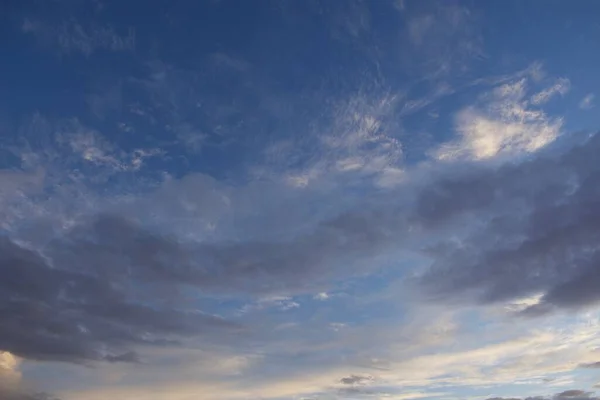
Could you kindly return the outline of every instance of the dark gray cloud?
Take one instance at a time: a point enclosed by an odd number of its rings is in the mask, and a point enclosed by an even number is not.
[[[248,294],[270,294],[276,292],[300,291],[331,278],[337,272],[344,271],[351,273],[350,265],[353,258],[370,255],[384,242],[385,234],[380,228],[367,222],[370,216],[357,214],[330,220],[316,227],[312,232],[286,240],[244,241],[187,241],[152,233],[130,219],[116,215],[101,215],[75,228],[66,236],[47,246],[46,255],[67,265],[78,265],[94,274],[100,274],[109,281],[124,279],[151,285],[153,290],[171,290],[173,285],[189,285],[211,295]]]
[[[221,337],[237,331],[238,326],[220,318],[197,311],[194,304],[185,303],[182,288],[183,274],[175,268],[169,272],[167,264],[174,261],[175,245],[144,232],[115,218],[100,215],[93,223],[79,227],[66,236],[49,243],[43,255],[4,236],[0,238],[0,318],[3,322],[0,328],[0,348],[19,356],[31,359],[82,362],[97,360],[113,362],[133,362],[139,360],[133,349],[139,345],[161,345],[175,342],[186,337]]]
[[[60,399],[49,394],[45,393],[28,393],[14,390],[4,389],[0,386],[0,398],[3,400],[60,400]]]
[[[600,399],[600,397],[598,397],[592,392],[588,392],[581,390],[567,390],[548,397],[544,396],[540,396],[519,398],[513,398],[515,397],[507,398],[500,397],[490,398],[486,400],[596,400]]]
[[[580,364],[579,367],[582,368],[586,368],[593,369],[600,368],[600,361],[598,362],[588,363]]]
[[[556,308],[577,308],[597,303],[600,299],[597,289],[600,279],[600,254],[598,247],[600,236],[600,165],[595,159],[600,146],[600,135],[594,135],[584,142],[560,153],[547,154],[531,160],[495,168],[488,168],[448,173],[432,182],[420,193],[412,221],[428,232],[449,232],[453,239],[442,239],[425,249],[435,262],[422,278],[421,284],[438,298],[473,298],[487,302],[499,301],[540,292],[544,294],[541,303],[526,310],[527,314],[536,315],[548,312]]]
[[[350,375],[350,376],[340,379],[340,382],[344,384],[349,385],[363,384],[371,381],[374,379],[370,376]]]
[[[489,398],[486,400],[521,400],[523,399],[515,398],[507,398],[499,397],[495,397],[493,398]]]
[[[7,236],[0,237],[0,318],[5,322],[0,328],[0,348],[28,359],[80,362],[99,360],[110,362],[136,362],[140,360],[135,350],[136,346],[173,344],[185,338],[225,341],[241,332],[241,327],[224,319],[197,311],[200,306],[190,301],[186,295],[191,289],[195,296],[223,297],[245,295],[250,296],[307,291],[332,278],[336,274],[357,272],[351,268],[353,260],[373,253],[383,241],[384,236],[375,225],[367,226],[365,217],[358,215],[336,219],[320,225],[312,232],[295,239],[282,241],[210,242],[187,241],[148,230],[134,220],[115,214],[101,214],[81,221],[68,231],[36,245],[42,250],[35,250],[24,242],[16,241]]]
[[[576,398],[589,398],[594,394],[591,392],[587,392],[580,390],[567,390],[562,392],[555,395],[556,398],[560,399],[565,398],[565,399]]]
[[[137,362],[139,358],[135,351],[136,346],[172,344],[186,338],[224,341],[240,332],[240,327],[223,319],[195,310],[202,307],[189,298],[200,297],[262,296],[277,293],[298,293],[313,290],[341,274],[351,275],[359,270],[357,261],[374,254],[390,236],[373,221],[375,214],[361,212],[341,216],[319,224],[309,232],[280,240],[194,241],[152,230],[122,214],[102,214],[80,218],[70,229],[57,231],[34,218],[21,230],[0,237],[0,318],[7,322],[0,327],[0,349],[29,359],[80,362],[99,360],[111,362]]]

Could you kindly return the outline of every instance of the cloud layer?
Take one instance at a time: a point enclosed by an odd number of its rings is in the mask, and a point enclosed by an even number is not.
[[[417,1],[312,0],[307,2],[268,1],[257,4],[222,1],[150,4],[141,13],[138,4],[106,0],[42,2],[8,2],[0,14],[7,62],[0,67],[0,378],[0,398],[14,400],[51,399],[50,392],[63,400],[125,399],[323,400],[344,399],[594,400],[600,350],[598,241],[600,198],[600,135],[580,131],[598,123],[593,110],[597,71],[589,54],[596,54],[597,26],[581,16],[598,14],[592,5],[545,4],[543,10],[530,4]]]

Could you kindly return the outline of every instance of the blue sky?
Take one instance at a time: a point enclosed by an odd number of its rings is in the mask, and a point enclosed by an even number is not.
[[[594,1],[500,1],[320,0],[202,1],[8,0],[0,5],[0,254],[0,397],[12,400],[64,400],[343,399],[478,399],[597,400],[600,364],[599,264],[600,146],[598,107],[600,54],[600,4]]]

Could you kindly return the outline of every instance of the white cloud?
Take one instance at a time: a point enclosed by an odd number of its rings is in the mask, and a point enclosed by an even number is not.
[[[325,292],[321,292],[314,296],[314,299],[317,300],[322,300],[320,301],[326,300],[330,298],[329,294]]]
[[[347,327],[347,324],[343,323],[335,322],[331,322],[333,323],[329,323],[329,328],[332,330],[337,332]]]
[[[21,360],[19,359],[9,352],[0,351],[0,397],[7,396],[16,395],[21,388],[22,375],[20,369]]]
[[[572,372],[580,363],[596,360],[600,357],[597,350],[600,341],[597,336],[600,331],[600,326],[595,315],[586,317],[574,318],[568,322],[559,318],[547,322],[544,328],[535,328],[534,323],[522,325],[520,321],[508,320],[504,323],[488,325],[485,329],[487,333],[484,341],[476,338],[478,334],[473,332],[472,346],[468,344],[471,340],[463,336],[459,342],[462,349],[455,351],[449,349],[396,362],[389,363],[389,372],[378,373],[378,378],[402,385],[437,387],[447,385],[472,386],[514,384],[529,382],[542,382],[542,378],[556,374]],[[513,337],[509,339],[499,333],[506,332],[507,326],[511,326]]]
[[[398,100],[398,96],[390,95],[372,97],[359,93],[338,103],[331,109],[328,123],[315,129],[314,136],[316,143],[307,156],[310,162],[301,168],[292,170],[286,174],[287,184],[296,187],[306,187],[317,181],[334,177],[348,178],[353,177],[371,177],[374,183],[380,186],[390,186],[396,184],[401,178],[402,145],[388,125],[388,120]],[[295,147],[287,142],[280,146],[271,146],[272,149],[295,151]],[[295,152],[294,158],[301,156]]]
[[[110,142],[100,133],[81,125],[77,119],[69,122],[63,132],[58,137],[59,143],[67,146],[84,161],[99,167],[104,167],[115,172],[126,171],[137,171],[142,167],[145,159],[161,155],[165,152],[159,149],[146,149],[140,148],[134,150],[129,154],[121,150]]]
[[[440,146],[434,153],[436,158],[440,160],[470,159],[481,160],[501,156],[509,156],[533,152],[545,146],[555,140],[559,135],[563,124],[562,119],[549,117],[541,110],[531,108],[526,98],[527,86],[527,79],[523,78],[516,81],[499,86],[490,93],[483,97],[484,104],[465,108],[456,115],[456,129],[459,135],[458,139]]]
[[[4,352],[0,352],[0,369],[9,371],[13,371],[17,369],[18,363],[18,359],[13,355],[9,352],[3,351]]]
[[[383,168],[376,182],[379,187],[386,188],[391,188],[397,186],[405,181],[407,175],[404,169],[393,167],[387,167]]]
[[[80,155],[83,160],[98,165],[104,165],[118,169],[122,168],[121,163],[114,154],[114,148],[98,133],[92,130],[86,130],[82,127],[78,126],[77,132],[67,134],[63,137],[74,152]]]
[[[539,304],[543,296],[543,293],[539,293],[534,295],[518,299],[516,299],[505,306],[505,309],[510,312],[516,313],[521,312],[532,306]]]
[[[429,93],[423,97],[416,99],[411,100],[407,100],[400,111],[400,115],[403,116],[409,115],[415,113],[424,108],[444,97],[453,94],[456,90],[450,86],[446,83],[442,83],[435,86],[433,91]]]
[[[580,101],[579,106],[582,109],[586,110],[590,109],[594,107],[595,94],[591,93],[587,95]]]
[[[560,95],[563,96],[570,90],[571,84],[569,80],[565,78],[558,78],[555,84],[531,96],[531,103],[535,105],[539,105],[543,104],[547,102],[556,95]]]

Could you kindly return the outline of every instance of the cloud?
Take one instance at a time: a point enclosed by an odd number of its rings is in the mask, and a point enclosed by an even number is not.
[[[0,170],[0,229],[10,229],[11,225],[21,218],[19,207],[28,202],[30,198],[40,195],[43,191],[45,185],[46,175],[46,170],[42,167],[18,169],[6,169]]]
[[[598,332],[598,324],[592,319],[584,319],[567,320],[556,317],[552,320],[546,320],[544,327],[539,327],[527,320],[502,319],[498,318],[488,319],[485,313],[477,313],[477,317],[486,323],[477,328],[462,323],[458,329],[464,331],[451,333],[442,346],[435,342],[431,342],[424,348],[411,352],[404,352],[401,345],[397,348],[392,345],[383,346],[386,350],[379,359],[379,363],[383,368],[371,372],[379,383],[397,387],[414,387],[435,389],[450,386],[459,386],[465,389],[486,386],[500,388],[510,385],[541,384],[543,378],[561,376],[573,370],[582,359],[587,360],[594,359],[590,354],[598,343],[596,336]],[[569,328],[563,329],[564,324],[569,324]],[[481,342],[481,335],[485,335],[485,339]]]
[[[200,240],[158,232],[123,214],[101,214],[80,219],[35,250],[25,242],[4,237],[2,241],[4,313],[10,324],[3,325],[0,336],[10,352],[29,358],[83,362],[92,360],[135,361],[134,348],[194,337],[209,341],[227,337],[223,332],[236,332],[236,325],[215,317],[182,307],[180,294],[184,287],[192,287],[210,296],[288,296],[295,293],[321,293],[331,281],[366,273],[377,266],[366,261],[397,245],[409,250],[418,238],[428,238],[424,253],[435,261],[417,283],[438,298],[474,296],[489,303],[543,292],[538,304],[526,307],[525,313],[540,307],[579,308],[599,301],[595,289],[595,252],[592,246],[596,229],[594,178],[598,173],[592,161],[600,144],[599,136],[593,136],[583,143],[553,155],[548,154],[529,161],[497,167],[486,166],[431,169],[423,187],[412,183],[370,198],[368,202],[317,222],[310,230],[285,238]],[[180,201],[186,193],[205,198],[204,193],[213,193],[216,207],[224,193],[190,178],[164,188],[169,197],[160,197],[160,191],[143,197],[155,205],[145,209],[141,200],[132,207],[144,213],[167,205],[163,200]],[[462,226],[453,233],[461,239],[453,243],[435,235],[457,225]],[[170,306],[151,300],[157,292],[173,301]],[[463,224],[477,216],[478,224]],[[561,268],[568,261],[572,268]]]
[[[449,76],[461,75],[470,69],[473,61],[484,57],[483,40],[479,18],[473,10],[463,6],[451,4],[430,3],[434,6],[419,11],[411,12],[401,12],[406,19],[406,36],[408,40],[409,54],[420,74],[420,79],[443,79]],[[417,3],[407,3],[411,6]]]
[[[250,63],[242,59],[240,59],[224,53],[213,53],[210,57],[213,63],[220,67],[230,68],[239,72],[244,72],[248,71],[251,67]]]
[[[345,385],[357,385],[363,384],[369,382],[373,380],[373,377],[369,376],[365,376],[351,375],[351,376],[340,379],[340,382]]]
[[[134,149],[130,155],[117,148],[107,141],[105,137],[98,132],[83,125],[76,119],[66,122],[60,129],[57,138],[59,144],[69,147],[71,151],[85,162],[100,167],[105,168],[112,172],[133,171],[139,170],[143,166],[144,159],[162,154],[164,151],[157,149]]]
[[[121,35],[111,26],[104,26],[93,24],[87,26],[81,24],[74,20],[65,21],[55,24],[39,20],[26,18],[22,23],[21,30],[25,33],[34,35],[37,40],[44,44],[57,49],[62,54],[81,53],[86,56],[90,56],[99,50],[104,50],[120,52],[133,50],[135,47],[135,31],[130,28],[126,35]]]
[[[0,204],[4,205],[14,199],[21,197],[26,197],[32,194],[39,193],[43,188],[43,184],[45,177],[45,172],[43,168],[38,168],[34,170],[26,170],[4,169],[0,170]]]
[[[0,395],[11,390],[16,391],[17,390],[21,380],[21,374],[18,368],[21,361],[11,353],[3,350],[0,354]]]
[[[88,223],[77,225],[65,237],[49,242],[43,255],[3,236],[0,240],[1,301],[3,305],[0,312],[5,322],[0,329],[0,337],[4,350],[28,359],[82,362],[103,360],[113,362],[136,361],[135,347],[143,345],[159,345],[193,336],[215,337],[237,331],[235,324],[194,309],[183,308],[179,292],[183,283],[175,270],[170,270],[164,262],[177,249],[177,245],[142,231],[123,220],[106,216],[101,216]],[[160,300],[154,296],[161,292]]]
[[[577,308],[595,302],[595,291],[585,285],[593,278],[593,264],[587,264],[595,229],[593,180],[597,172],[592,160],[600,141],[595,135],[584,143],[527,161],[497,167],[472,163],[427,167],[413,172],[425,183],[410,180],[400,186],[382,191],[335,215],[322,216],[311,222],[309,229],[297,231],[282,218],[290,214],[289,204],[281,210],[265,203],[264,209],[254,208],[255,195],[268,192],[285,199],[287,188],[260,186],[253,196],[251,187],[234,189],[195,174],[170,183],[133,201],[131,207],[117,206],[113,214],[96,213],[74,220],[70,226],[38,242],[15,231],[13,239],[3,238],[2,267],[7,319],[14,322],[3,327],[0,334],[9,351],[28,358],[74,361],[137,361],[136,348],[180,341],[192,337],[209,342],[229,339],[237,330],[237,325],[183,306],[180,294],[188,287],[214,297],[249,296],[287,302],[292,294],[324,292],[332,282],[375,270],[379,266],[370,260],[392,248],[411,249],[425,241],[425,254],[434,261],[431,268],[417,281],[408,281],[441,298],[466,298],[466,293],[488,302],[519,298],[541,292],[539,304]],[[235,241],[226,229],[208,240],[196,222],[205,216],[217,219],[227,215],[236,210]],[[272,218],[284,234],[256,236],[253,222],[244,234],[245,210],[261,213],[263,223]],[[191,221],[197,236],[188,236],[179,231],[178,212],[180,221]],[[560,268],[563,262],[580,252],[579,265],[569,269]],[[458,242],[444,240],[446,229],[451,229]],[[158,217],[170,224],[156,224],[147,217],[158,213]],[[156,292],[173,302],[156,304]],[[553,263],[538,261],[552,255]],[[478,224],[465,224],[477,217]]]
[[[330,297],[330,295],[326,292],[321,292],[317,294],[313,297],[316,300],[324,301],[329,299]]]
[[[556,83],[548,88],[541,91],[531,96],[531,103],[535,105],[540,105],[548,102],[551,98],[557,94],[563,96],[570,90],[571,84],[569,80],[565,78],[558,78]]]
[[[453,222],[463,221],[463,228],[455,230],[456,240],[442,240],[429,250],[433,261],[429,270],[422,278],[423,284],[442,297],[448,295],[461,297],[468,293],[484,301],[491,302],[544,293],[539,303],[529,306],[523,313],[532,314],[545,313],[555,308],[576,309],[597,303],[600,299],[594,288],[598,281],[598,255],[595,247],[598,218],[595,205],[598,201],[598,194],[595,189],[599,173],[593,156],[600,145],[600,135],[594,135],[580,143],[554,154],[547,154],[522,163],[480,168],[469,172],[450,174],[431,183],[419,196],[415,220],[427,226],[453,226]]]
[[[103,120],[110,116],[112,116],[119,112],[123,107],[123,83],[118,83],[113,85],[108,85],[108,87],[101,87],[86,96],[85,101],[91,113],[100,120]]]
[[[587,95],[580,101],[579,106],[580,109],[586,110],[590,109],[594,107],[594,104],[595,94],[591,93]]]
[[[593,369],[600,368],[600,362],[594,362],[592,363],[588,363],[580,364],[579,367],[582,368],[586,368]]]
[[[21,373],[19,370],[21,360],[19,359],[9,352],[4,351],[0,353],[0,398],[3,400],[60,400],[46,393],[38,392],[27,387],[23,384]]]
[[[184,123],[174,128],[178,139],[183,143],[188,150],[193,153],[201,150],[203,145],[206,141],[208,139],[208,135],[198,130],[189,124]]]
[[[587,392],[580,390],[567,390],[562,392],[555,395],[555,397],[560,398],[558,399],[567,398],[582,398],[580,397],[586,398],[590,397],[593,393],[591,392]]]
[[[446,390],[470,392],[483,385],[491,391],[507,384],[522,385],[569,382],[571,370],[597,362],[598,325],[563,317],[562,309],[578,311],[596,303],[596,195],[598,139],[594,137],[574,147],[563,142],[562,121],[539,109],[554,96],[566,93],[567,80],[536,93],[541,77],[539,64],[518,76],[498,76],[460,87],[454,78],[472,80],[466,72],[485,55],[478,16],[469,9],[451,4],[396,2],[402,14],[355,0],[346,14],[338,3],[310,2],[332,24],[286,25],[291,35],[272,34],[271,27],[248,36],[247,61],[229,52],[229,38],[222,43],[223,53],[194,56],[181,68],[158,61],[140,65],[129,57],[124,72],[141,74],[86,99],[95,118],[50,123],[48,136],[13,153],[23,165],[1,171],[0,305],[0,345],[24,360],[32,377],[48,382],[63,399],[143,398],[147,399],[350,398],[412,399],[450,397]],[[114,51],[125,55],[136,48],[135,31],[72,20],[55,24],[27,19],[22,30],[63,54],[94,56]],[[411,115],[448,96],[435,110],[432,139],[447,122],[445,111],[461,107],[453,122],[457,136],[428,154],[409,154],[414,134]],[[190,57],[186,41],[170,46],[182,31],[174,9],[158,18],[173,25],[166,42],[150,43],[149,53]],[[314,40],[304,45],[298,32],[322,33],[322,28],[344,40],[334,48]],[[401,95],[407,72],[398,59],[419,69],[409,101]],[[478,85],[501,85],[478,98],[470,108],[459,104]],[[374,38],[378,45],[374,59],[360,60],[353,51]],[[555,395],[556,399],[595,398],[590,393],[571,391]],[[380,27],[405,29],[407,43],[398,43],[398,31],[380,36]],[[301,68],[296,55],[318,60],[317,70]],[[216,6],[208,15],[225,15],[224,4]],[[115,71],[100,68],[110,82]],[[514,316],[545,315],[543,320]],[[338,70],[340,60],[354,61]],[[196,171],[214,171],[214,178]],[[79,71],[89,77],[96,69]]]
[[[240,313],[244,314],[245,313],[259,311],[274,308],[281,311],[286,311],[301,307],[300,304],[292,300],[291,298],[283,296],[270,296],[272,297],[261,298],[256,302],[252,304],[248,304],[242,307]]]
[[[41,392],[37,393],[24,392],[20,391],[15,391],[7,389],[0,387],[0,395],[3,400],[60,400],[58,398],[46,393]]]
[[[389,117],[399,100],[396,95],[388,94],[374,96],[360,92],[346,98],[336,100],[330,113],[330,118],[313,132],[317,153],[312,146],[307,157],[310,162],[299,168],[287,168],[290,182],[296,186],[305,187],[312,183],[318,183],[328,179],[353,179],[370,178],[379,187],[390,187],[402,181],[404,177],[402,169],[402,145],[395,135],[393,122]]]
[[[483,97],[483,103],[481,107],[474,106],[465,108],[457,114],[455,123],[459,138],[454,141],[443,144],[434,152],[434,156],[440,160],[472,159],[479,160],[489,159],[495,157],[510,156],[533,152],[549,144],[559,136],[562,126],[562,120],[558,118],[552,118],[546,115],[542,110],[532,109],[526,99],[527,87],[527,78],[522,78],[515,81],[501,85]]]
[[[326,23],[326,26],[332,39],[339,42],[356,44],[368,38],[373,24],[370,5],[360,0],[350,0],[342,5],[337,3],[320,1],[301,3],[287,2],[278,4],[278,8],[281,13],[281,17],[291,24],[300,24],[304,22],[299,16],[308,14],[312,20]],[[365,49],[368,51],[373,49]]]
[[[596,400],[600,399],[600,397],[595,396],[594,392],[588,392],[581,390],[567,390],[549,397],[543,396],[530,397],[522,398],[505,398],[499,397],[487,399],[490,400]]]
[[[139,172],[144,169],[146,162],[149,158],[163,156],[165,151],[157,148],[134,148],[128,151],[123,150],[109,140],[106,135],[84,124],[77,118],[50,120],[39,114],[34,114],[20,130],[18,140],[5,147],[15,157],[20,160],[20,165],[13,167],[13,175],[22,177],[21,182],[25,182],[25,175],[30,183],[27,187],[34,187],[31,183],[35,182],[40,193],[49,191],[72,190],[72,195],[80,197],[90,189],[88,185],[104,183],[111,178],[118,178],[124,174]],[[23,200],[32,202],[38,200],[31,192],[27,197],[23,196]],[[13,196],[20,192],[12,191]]]

